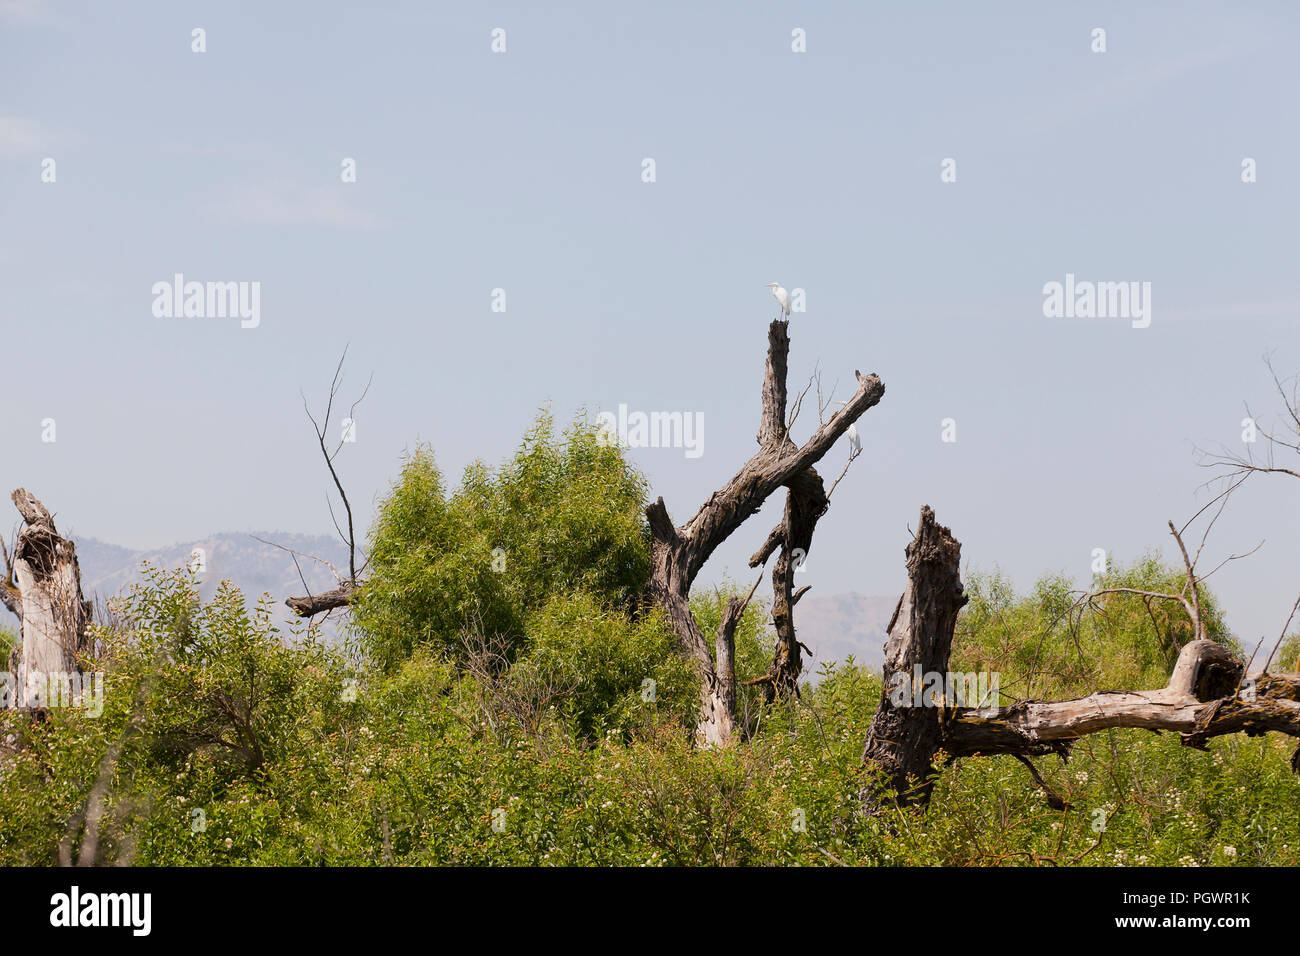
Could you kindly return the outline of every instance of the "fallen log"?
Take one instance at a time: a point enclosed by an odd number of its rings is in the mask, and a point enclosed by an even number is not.
[[[954,708],[942,734],[941,747],[951,757],[1005,754],[1035,755],[1064,752],[1070,743],[1091,733],[1113,728],[1138,728],[1179,733],[1183,744],[1203,749],[1211,737],[1241,732],[1254,737],[1273,730],[1300,738],[1300,678],[1266,674],[1238,689],[1244,665],[1233,657],[1226,647],[1210,640],[1196,640],[1183,647],[1167,687],[1148,691],[1102,691],[1077,699],[1057,702],[1027,701],[990,711],[967,708]]]

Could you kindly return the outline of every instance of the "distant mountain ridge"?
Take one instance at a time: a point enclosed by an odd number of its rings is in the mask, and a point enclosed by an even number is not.
[[[302,553],[321,557],[346,573],[347,551],[337,537],[270,532],[257,534],[228,532],[150,550],[135,550],[90,538],[75,538],[85,596],[106,599],[126,592],[132,584],[140,581],[143,561],[168,568],[187,566],[195,549],[203,549],[206,569],[199,577],[199,594],[209,600],[222,580],[229,580],[242,590],[250,607],[266,592],[273,599],[279,624],[302,623],[282,604],[287,597],[301,595],[304,589],[291,553],[256,539],[261,538]],[[813,679],[821,664],[853,657],[858,663],[880,670],[886,629],[898,597],[870,596],[848,592],[821,597],[809,594],[798,603],[795,620],[799,639],[814,652],[805,662],[805,675]],[[327,591],[337,585],[332,572],[318,562],[299,556],[298,563],[312,593]],[[325,626],[326,636],[338,638],[337,620]]]
[[[198,575],[200,597],[209,600],[223,580],[229,580],[242,590],[250,607],[268,592],[277,608],[276,620],[285,624],[301,621],[282,604],[287,597],[304,594],[303,578],[313,594],[336,587],[337,582],[328,567],[301,555],[314,555],[330,562],[346,574],[347,552],[340,540],[328,536],[271,532],[254,534],[229,532],[151,550],[133,550],[92,538],[74,538],[85,597],[106,599],[126,593],[132,583],[140,582],[143,562],[172,569],[189,565],[197,548],[203,551],[204,571]],[[301,553],[296,568],[293,554],[255,539],[261,538]],[[333,623],[326,627],[327,635],[336,635]]]

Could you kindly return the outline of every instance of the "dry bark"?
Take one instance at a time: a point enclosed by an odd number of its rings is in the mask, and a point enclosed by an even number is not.
[[[13,491],[12,499],[26,525],[18,536],[10,570],[13,584],[5,587],[16,607],[21,624],[21,640],[12,650],[9,662],[23,706],[40,706],[40,698],[27,698],[28,679],[43,675],[69,673],[76,669],[78,659],[89,650],[87,626],[91,618],[91,605],[82,596],[79,572],[74,543],[58,534],[51,515],[41,502],[23,488]],[[37,680],[32,687],[42,686]]]
[[[308,617],[349,605],[356,591],[355,585],[345,583],[336,588],[319,594],[288,598],[284,603],[300,617]]]
[[[755,682],[763,686],[766,700],[770,703],[783,696],[797,696],[799,679],[802,672],[802,651],[807,649],[797,638],[793,613],[794,606],[809,588],[794,589],[794,575],[802,561],[796,561],[795,554],[806,560],[817,522],[828,508],[828,499],[821,476],[811,467],[792,478],[787,484],[787,496],[782,522],[773,531],[764,547],[750,559],[750,567],[756,567],[765,562],[773,550],[780,549],[772,574],[773,599],[772,618],[775,631],[775,646],[772,664],[767,674]]]
[[[942,749],[952,757],[977,755],[1065,753],[1070,743],[1088,734],[1111,728],[1139,728],[1180,733],[1182,744],[1203,749],[1208,738],[1240,732],[1254,737],[1272,730],[1300,738],[1300,677],[1264,674],[1238,692],[1243,666],[1225,647],[1211,640],[1194,640],[1182,648],[1168,686],[1154,691],[1101,691],[1079,699],[1055,702],[1025,701],[992,712],[961,708],[953,710],[941,742]]]
[[[718,679],[718,697],[725,712],[735,716],[737,697],[734,662],[735,648],[735,631],[761,580],[760,576],[743,599],[734,595],[729,598],[723,610],[716,632],[715,646],[716,668]]]
[[[883,771],[882,787],[901,804],[929,802],[933,771],[932,761],[942,739],[939,708],[931,706],[910,706],[917,701],[909,699],[908,706],[896,706],[889,691],[900,679],[910,684],[916,666],[924,673],[947,674],[952,636],[959,610],[967,601],[960,579],[960,545],[947,528],[938,524],[929,505],[922,507],[919,527],[905,551],[909,580],[888,626],[883,665],[884,689],[879,707],[868,729],[862,761]],[[874,788],[863,792],[864,801],[875,804],[885,794]]]
[[[701,716],[697,728],[697,738],[712,745],[729,743],[733,730],[732,704],[726,698],[729,678],[720,678],[705,636],[689,611],[690,587],[707,559],[725,539],[758,510],[774,491],[811,469],[858,418],[883,397],[884,387],[877,376],[857,374],[858,386],[854,396],[799,448],[787,435],[785,416],[786,370],[789,344],[787,320],[772,321],[763,386],[758,451],[724,487],[713,493],[689,521],[675,527],[661,497],[646,508],[652,540],[652,569],[646,597],[663,608],[678,638],[681,650],[694,662],[702,680]]]

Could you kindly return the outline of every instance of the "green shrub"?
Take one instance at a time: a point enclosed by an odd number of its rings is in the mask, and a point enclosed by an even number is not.
[[[421,447],[407,460],[398,479],[381,505],[370,543],[370,568],[353,608],[358,643],[365,656],[390,669],[420,644],[433,644],[456,652],[465,629],[476,627],[505,641],[511,657],[525,638],[527,617],[558,594],[583,591],[607,607],[628,607],[640,596],[649,572],[649,544],[643,510],[645,487],[643,478],[623,459],[620,449],[601,444],[596,426],[579,419],[557,438],[550,415],[543,413],[512,459],[495,472],[478,462],[467,469],[460,489],[448,496],[430,450]]]

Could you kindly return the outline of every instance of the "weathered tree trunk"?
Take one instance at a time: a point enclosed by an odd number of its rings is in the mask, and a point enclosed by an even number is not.
[[[756,682],[762,684],[768,704],[781,697],[796,697],[803,665],[801,651],[805,647],[798,641],[794,622],[793,607],[809,589],[808,585],[795,591],[793,577],[808,555],[817,522],[829,505],[822,479],[815,469],[809,468],[790,479],[782,522],[773,531],[762,549],[750,558],[750,567],[756,567],[766,561],[775,547],[780,549],[772,575],[773,598],[772,619],[776,635],[773,661],[768,673]]]
[[[773,601],[771,614],[776,636],[773,661],[767,674],[753,682],[762,685],[768,704],[780,697],[797,695],[802,661],[793,618],[793,606],[808,588],[794,591],[794,575],[807,557],[816,523],[829,505],[822,478],[814,468],[810,467],[794,475],[786,482],[787,494],[782,520],[769,534],[763,545],[749,560],[749,566],[756,569],[780,549],[772,575]],[[789,345],[786,329],[774,323],[769,333],[770,374],[764,378],[763,411],[757,438],[761,446],[787,450],[794,447],[786,426],[788,395],[786,372],[786,357]]]
[[[688,542],[672,524],[663,502],[660,498],[646,509],[652,536],[652,573],[647,589],[647,597],[663,609],[683,651],[692,661],[701,678],[701,710],[696,731],[699,740],[712,746],[729,742],[733,729],[733,713],[725,698],[724,687],[705,638],[690,610],[689,593],[694,576],[690,571]]]
[[[717,691],[716,698],[719,711],[730,715],[734,723],[736,703],[736,685],[734,660],[735,648],[735,630],[744,610],[744,604],[737,596],[731,596],[728,600],[716,633],[715,648],[717,683]]]
[[[763,409],[758,439],[761,448],[721,490],[715,491],[688,523],[675,527],[661,498],[646,508],[652,539],[652,569],[645,596],[664,610],[677,635],[680,648],[696,665],[702,684],[701,714],[696,736],[708,745],[729,743],[733,730],[733,702],[727,702],[727,690],[735,676],[720,677],[705,637],[690,613],[689,596],[693,581],[713,551],[762,505],[773,492],[811,469],[857,419],[883,397],[884,387],[876,375],[859,376],[856,394],[799,448],[786,433],[785,409],[788,321],[774,320],[769,328],[769,343],[762,394]]]
[[[76,669],[78,660],[90,647],[85,629],[91,618],[91,605],[83,599],[74,544],[58,534],[51,515],[41,502],[23,488],[13,491],[12,498],[26,525],[19,535],[13,558],[12,577],[18,593],[21,641],[11,652],[9,670],[16,675],[18,697],[24,706],[39,707],[45,705],[42,696],[49,675],[69,673]]]
[[[941,740],[939,700],[920,698],[924,685],[915,685],[914,674],[947,674],[952,637],[959,609],[967,602],[960,579],[960,543],[953,538],[948,528],[937,524],[929,505],[922,507],[918,531],[905,550],[909,580],[891,620],[884,650],[882,699],[867,733],[862,762],[883,772],[884,778],[878,788],[864,790],[863,799],[870,804],[890,796],[902,805],[928,802],[934,770],[931,762]],[[898,706],[891,691],[897,688],[905,691]]]

